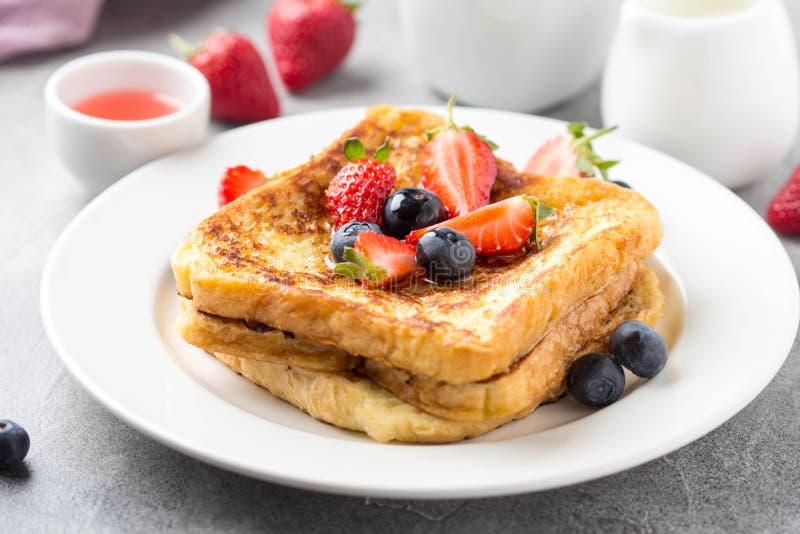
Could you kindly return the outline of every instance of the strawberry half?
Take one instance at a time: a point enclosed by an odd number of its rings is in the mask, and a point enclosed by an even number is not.
[[[234,200],[245,193],[266,183],[266,177],[261,171],[252,169],[243,165],[231,167],[226,170],[225,174],[220,182],[218,190],[218,204],[220,207]]]
[[[539,221],[552,213],[552,209],[540,203],[533,197],[522,195],[494,203],[466,214],[429,227],[411,232],[406,238],[407,243],[415,245],[423,234],[434,228],[445,227],[458,231],[468,238],[479,255],[497,255],[513,253],[523,248],[529,242],[538,250],[538,238],[537,234]]]
[[[568,124],[569,136],[558,136],[547,141],[533,154],[522,171],[528,173],[551,177],[566,176],[595,177],[595,168],[604,179],[608,179],[607,170],[620,162],[616,160],[604,160],[595,153],[592,146],[592,141],[616,129],[616,126],[599,130],[589,136],[585,134],[586,123],[581,122]]]
[[[777,232],[787,235],[791,235],[800,234],[800,165],[793,172],[785,184],[780,188],[771,201],[766,212],[766,218],[771,227]]]
[[[406,277],[419,269],[415,257],[415,247],[385,235],[372,232],[360,232],[355,242],[354,248],[345,248],[344,257],[346,262],[338,263],[334,268],[334,272],[359,280],[367,287],[386,287]]]
[[[491,190],[497,175],[497,162],[492,152],[496,145],[478,135],[470,127],[457,127],[453,121],[452,114],[455,98],[451,97],[447,105],[447,119],[444,129],[428,133],[430,142],[425,145],[420,157],[420,174],[423,186],[438,196],[449,210],[451,216],[459,216],[488,204]]]

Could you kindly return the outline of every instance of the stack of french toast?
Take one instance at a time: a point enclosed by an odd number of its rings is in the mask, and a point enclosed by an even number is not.
[[[358,136],[369,153],[391,138],[390,164],[397,172],[397,187],[420,186],[418,155],[428,140],[427,132],[443,125],[440,115],[379,105],[368,110],[366,117],[308,162],[279,174],[202,221],[173,252],[172,264],[182,308],[177,327],[184,340],[210,353],[235,371],[316,418],[339,427],[363,432],[379,442],[449,442],[481,435],[564,395],[570,364],[584,353],[606,351],[610,333],[623,321],[636,319],[653,326],[664,304],[655,274],[642,265],[660,242],[661,227],[656,209],[636,192],[596,178],[535,176],[518,172],[510,163],[497,159],[497,176],[491,192],[491,202],[522,194],[530,195],[555,210],[538,228],[539,250],[507,261],[478,262],[469,280],[446,286],[420,282],[387,290],[369,288],[332,272],[329,255],[332,225],[324,194],[331,179],[347,161],[342,152],[345,140]]]

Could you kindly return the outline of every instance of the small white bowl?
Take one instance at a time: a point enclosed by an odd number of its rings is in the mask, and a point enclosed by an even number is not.
[[[205,137],[210,111],[210,91],[205,77],[192,66],[175,58],[155,53],[136,51],[113,51],[90,55],[72,61],[58,68],[50,77],[45,88],[45,97],[49,135],[63,164],[93,196],[137,167],[156,157],[199,142]],[[129,89],[151,91],[168,95],[183,104],[173,113],[152,119],[128,121],[101,119],[78,112],[71,107],[85,98],[104,92]]]

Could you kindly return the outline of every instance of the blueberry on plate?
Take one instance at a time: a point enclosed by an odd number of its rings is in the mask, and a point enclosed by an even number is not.
[[[568,390],[578,402],[587,406],[598,407],[606,406],[618,400],[623,392],[625,384],[624,372],[620,364],[609,355],[600,353],[589,353],[577,359],[573,364],[568,375],[567,384]]]
[[[0,420],[0,467],[12,466],[21,463],[29,451],[30,444],[30,440],[26,431],[18,424],[8,420]]]
[[[410,232],[447,220],[448,212],[441,200],[432,192],[422,188],[409,187],[397,190],[389,196],[384,206],[383,217],[383,225],[387,234],[398,239],[404,239]]]
[[[648,378],[655,377],[664,367],[667,360],[668,351],[666,343],[662,336],[648,325],[640,321],[632,320],[621,323],[612,333],[610,339],[610,351],[619,362],[637,376]]]
[[[367,222],[355,221],[350,221],[343,225],[333,234],[331,244],[331,255],[337,263],[345,260],[343,256],[345,247],[353,247],[359,233],[363,231],[369,231],[381,234],[384,233],[377,224]]]
[[[621,187],[629,189],[632,189],[630,185],[626,182],[621,180],[611,180],[610,182],[615,184]]]
[[[454,230],[444,227],[428,231],[420,237],[416,251],[416,262],[426,270],[428,278],[437,283],[460,280],[470,276],[474,268],[476,257],[475,248],[466,236]]]

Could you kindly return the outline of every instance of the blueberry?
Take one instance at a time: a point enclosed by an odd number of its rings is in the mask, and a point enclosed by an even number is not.
[[[377,224],[367,222],[351,221],[341,226],[333,235],[331,243],[331,255],[337,263],[345,260],[343,256],[345,247],[353,247],[359,232],[369,231],[381,234],[383,233],[381,229]]]
[[[383,224],[387,234],[398,239],[403,239],[411,231],[429,226],[446,220],[448,213],[442,201],[432,192],[422,188],[404,188],[396,191],[389,196],[384,206],[383,217]]]
[[[0,420],[0,466],[10,466],[21,463],[29,451],[30,441],[28,434],[22,427],[12,421],[6,420]]]
[[[422,235],[417,245],[416,256],[417,263],[425,269],[429,278],[435,282],[454,281],[468,277],[472,272],[475,264],[476,254],[473,244],[462,234],[449,228],[441,227],[429,231]]]
[[[609,405],[619,399],[623,392],[625,384],[624,372],[620,364],[607,354],[595,353],[589,353],[579,358],[573,363],[568,376],[567,383],[568,390],[578,402],[587,406],[600,407]]]
[[[618,361],[636,375],[641,377],[648,378],[655,376],[664,368],[667,360],[668,351],[666,343],[662,336],[648,325],[640,321],[632,320],[621,323],[612,333],[610,339],[610,351]]]
[[[615,184],[621,187],[629,189],[632,189],[630,185],[627,182],[619,180],[611,180],[610,182]]]

